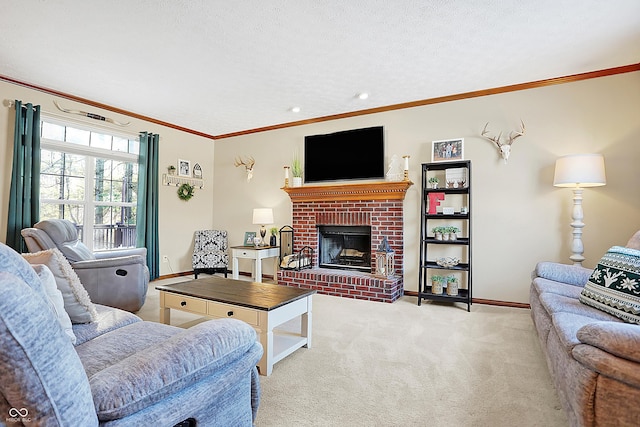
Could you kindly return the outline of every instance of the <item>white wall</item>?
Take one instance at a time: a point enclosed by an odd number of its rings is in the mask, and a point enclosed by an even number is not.
[[[170,163],[176,164],[178,158],[190,160],[193,166],[197,161],[202,167],[206,186],[204,190],[196,190],[195,195],[189,202],[182,201],[177,197],[176,188],[163,186],[159,187],[159,223],[160,233],[159,238],[161,255],[168,255],[170,263],[161,263],[160,274],[165,275],[172,273],[191,270],[191,258],[194,230],[211,228],[213,219],[213,203],[211,198],[213,183],[214,145],[212,140],[190,134],[168,127],[125,116],[67,100],[6,82],[0,81],[0,218],[0,241],[6,242],[6,227],[13,147],[13,135],[15,110],[4,105],[3,101],[16,99],[41,106],[44,111],[57,113],[52,101],[56,98],[64,108],[83,110],[113,118],[122,122],[133,122],[125,130],[136,135],[142,130],[160,134],[160,143],[159,164],[163,174]],[[92,119],[85,119],[90,124]]]
[[[570,261],[572,191],[552,186],[554,162],[560,155],[592,152],[605,154],[608,181],[606,186],[584,190],[584,222],[585,266],[592,268],[607,248],[616,244],[624,245],[631,234],[640,228],[640,171],[637,166],[640,154],[640,72],[626,74],[521,91],[318,123],[219,140],[215,142],[214,227],[229,230],[231,245],[241,244],[244,231],[258,230],[250,221],[253,207],[273,207],[276,227],[291,223],[291,203],[285,192],[280,189],[283,185],[283,166],[290,164],[294,149],[302,153],[304,136],[370,126],[384,125],[387,157],[394,154],[411,156],[411,179],[416,184],[409,189],[405,202],[405,289],[417,291],[419,252],[419,164],[430,161],[431,141],[459,137],[465,138],[465,158],[473,162],[473,262],[474,298],[527,303],[531,272],[538,260]],[[516,141],[508,165],[502,162],[494,145],[478,135],[487,121],[493,133],[515,129],[523,119],[528,133]],[[234,167],[233,158],[241,155],[252,155],[256,161],[253,181],[247,183],[243,169]],[[264,274],[272,274],[270,263],[264,263]],[[250,264],[241,264],[241,270],[250,271]]]
[[[585,224],[584,235],[586,266],[593,267],[604,251],[613,244],[624,244],[631,234],[640,228],[640,170],[637,166],[640,154],[640,74],[636,72],[584,81],[307,125],[215,141],[62,99],[62,106],[94,112],[123,121],[132,121],[132,132],[148,131],[161,134],[160,166],[164,167],[180,158],[201,163],[207,187],[188,202],[178,200],[175,187],[160,187],[160,252],[169,256],[172,265],[161,264],[161,275],[190,270],[194,230],[214,227],[229,230],[231,245],[240,244],[245,231],[257,231],[258,227],[250,224],[253,207],[273,207],[276,227],[291,223],[291,202],[282,188],[284,165],[290,164],[294,149],[302,150],[304,135],[379,125],[385,126],[386,154],[411,155],[411,178],[416,184],[409,189],[405,202],[405,289],[417,291],[419,234],[419,164],[430,161],[431,140],[465,137],[465,158],[473,161],[474,288],[473,296],[477,298],[527,303],[530,272],[538,260],[568,261],[570,240],[571,190],[552,187],[554,162],[558,156],[578,152],[598,152],[605,155],[608,182],[606,186],[584,190]],[[13,138],[14,110],[0,105],[0,242],[5,240]],[[521,117],[526,122],[527,134],[515,142],[509,164],[503,164],[492,144],[478,136],[486,121],[494,132],[509,131],[518,125]],[[0,80],[0,100],[15,99],[42,105],[45,111],[55,111],[52,96]],[[256,160],[254,179],[248,183],[243,168],[233,167],[234,157],[251,154]],[[264,263],[264,274],[273,274],[271,263]],[[250,263],[240,263],[241,271],[251,271]]]

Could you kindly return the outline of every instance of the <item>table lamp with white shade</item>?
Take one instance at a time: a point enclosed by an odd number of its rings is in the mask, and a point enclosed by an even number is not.
[[[573,188],[573,206],[571,227],[573,228],[572,254],[570,257],[574,265],[582,265],[584,249],[582,241],[582,229],[585,225],[583,221],[582,196],[583,188],[588,187],[602,186],[606,184],[605,168],[603,155],[597,154],[575,154],[561,157],[556,160],[554,179],[554,186],[559,187],[566,187]]]
[[[265,225],[274,223],[273,214],[273,210],[270,208],[253,208],[253,224],[261,225],[260,232],[263,246],[265,241],[266,231]]]

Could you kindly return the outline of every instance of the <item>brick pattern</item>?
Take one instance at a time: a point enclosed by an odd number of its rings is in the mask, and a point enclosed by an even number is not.
[[[394,301],[403,294],[403,200],[355,200],[353,201],[341,201],[293,202],[294,251],[298,251],[306,245],[314,249],[313,265],[318,266],[318,225],[362,225],[371,226],[371,268],[375,271],[375,253],[385,235],[391,247],[395,252],[395,261],[396,277],[385,280],[366,273],[328,269],[314,269],[297,272],[284,270],[278,272],[278,282],[291,286],[304,287],[318,290],[318,292],[347,297],[390,302]]]

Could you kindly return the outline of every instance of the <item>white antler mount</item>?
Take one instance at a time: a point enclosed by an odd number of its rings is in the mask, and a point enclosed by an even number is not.
[[[514,141],[519,137],[525,134],[525,124],[521,119],[521,126],[520,130],[516,131],[511,131],[506,142],[501,142],[502,132],[496,137],[488,136],[487,125],[488,127],[488,122],[486,123],[484,128],[481,134],[481,136],[492,142],[496,144],[505,163],[506,164],[509,158],[511,150],[511,146]]]
[[[244,161],[241,157],[236,158],[234,163],[235,167],[241,166],[245,166],[245,170],[247,174],[247,182],[248,182],[252,179],[253,175],[253,169],[255,162],[254,158],[249,156]]]

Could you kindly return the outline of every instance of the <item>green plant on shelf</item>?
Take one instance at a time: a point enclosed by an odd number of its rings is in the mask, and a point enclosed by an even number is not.
[[[456,276],[450,275],[451,276],[447,276],[446,279],[447,283],[458,283],[458,280]]]
[[[444,282],[446,278],[444,276],[436,275],[432,275],[431,277],[431,281],[437,283],[442,283]]]
[[[436,177],[432,177],[428,179],[428,182],[433,184],[434,183],[438,183],[439,181],[440,180]]]

